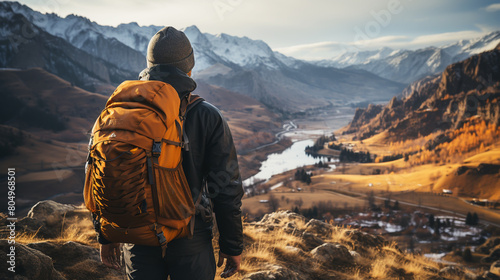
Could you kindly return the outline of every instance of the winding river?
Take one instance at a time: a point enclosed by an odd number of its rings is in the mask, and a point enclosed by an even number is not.
[[[317,163],[323,159],[319,158],[314,158],[305,153],[305,148],[314,144],[313,140],[310,139],[306,140],[295,141],[292,146],[280,153],[269,154],[267,158],[262,164],[259,173],[243,181],[243,186],[248,186],[256,182],[264,180],[269,180],[273,175],[282,173],[300,167]]]

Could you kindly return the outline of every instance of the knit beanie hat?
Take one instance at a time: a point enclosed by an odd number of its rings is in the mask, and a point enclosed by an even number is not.
[[[178,68],[187,74],[194,66],[194,56],[193,49],[187,36],[182,32],[177,30],[173,27],[169,27],[165,27],[156,33],[150,40],[147,51],[147,66],[150,67],[159,64],[167,64]]]

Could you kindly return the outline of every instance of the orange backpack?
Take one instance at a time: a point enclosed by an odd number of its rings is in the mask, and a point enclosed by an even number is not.
[[[161,246],[164,252],[168,242],[176,238],[191,236],[194,225],[195,206],[199,203],[201,196],[194,203],[182,166],[182,148],[188,144],[182,129],[187,111],[203,99],[198,96],[189,94],[181,98],[172,86],[160,81],[125,81],[119,86],[108,100],[104,109],[94,124],[90,141],[84,190],[85,205],[98,219],[102,236],[109,241],[117,243],[130,243],[153,246]]]

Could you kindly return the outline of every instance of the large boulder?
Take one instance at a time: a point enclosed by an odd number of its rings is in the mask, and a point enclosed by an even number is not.
[[[32,207],[28,213],[27,217],[30,218],[43,221],[49,226],[59,225],[65,217],[68,212],[73,211],[78,207],[71,205],[58,203],[50,200],[44,200],[46,201],[41,201],[36,204]]]
[[[296,223],[300,222],[305,223],[306,219],[302,216],[294,212],[288,210],[286,211],[280,211],[267,214],[265,214],[263,218],[257,223],[261,224],[265,224],[269,225],[280,226],[286,223],[291,222],[296,222]]]
[[[497,246],[490,250],[489,255],[485,257],[481,260],[484,263],[491,263],[500,260],[500,245],[497,245]]]
[[[41,280],[63,280],[65,279],[59,272],[55,270],[52,259],[48,256],[39,251],[18,243],[15,244],[15,273],[6,269],[11,266],[6,262],[10,261],[10,257],[6,255],[10,250],[11,244],[8,244],[8,240],[0,240],[0,251],[3,252],[0,256],[0,261],[3,265],[4,269],[0,270],[0,279],[30,280],[34,279]]]
[[[333,265],[354,265],[354,259],[350,252],[345,246],[341,244],[326,243],[317,247],[311,251],[312,257],[326,266],[330,267]]]
[[[313,234],[308,232],[304,232],[302,235],[302,242],[306,249],[310,250],[324,244],[324,241],[320,238]]]
[[[271,279],[276,280],[300,280],[305,279],[295,272],[278,265],[267,265],[265,268],[258,272],[251,273],[245,276],[242,280],[267,280]]]
[[[48,241],[44,242],[31,243],[27,246],[38,250],[51,257],[54,261],[54,267],[68,278],[79,280],[92,279],[123,279],[123,275],[121,272],[108,268],[100,262],[100,258],[98,249],[89,246],[74,242],[52,242]]]
[[[100,261],[100,258],[98,249],[78,243],[70,241],[62,243],[49,241],[40,242],[32,243],[28,244],[29,247],[38,250],[51,257],[55,261],[56,269],[60,269],[72,264],[86,260]]]
[[[71,205],[59,203],[49,200],[39,202],[31,208],[26,217],[20,220],[17,224],[20,230],[27,233],[36,233],[36,236],[40,238],[47,238],[47,239],[60,237],[61,231],[66,225],[71,224],[78,219],[89,219],[91,214],[85,209]]]
[[[357,230],[348,230],[345,234],[350,241],[346,241],[357,251],[366,252],[368,248],[382,248],[386,243],[384,238],[367,233]]]
[[[447,266],[439,271],[439,275],[443,277],[448,277],[456,279],[470,280],[474,280],[477,279],[477,275],[465,271],[461,268],[457,266]]]
[[[318,235],[325,236],[331,233],[334,227],[332,225],[316,219],[312,219],[306,224],[306,228],[305,230],[306,232]]]
[[[264,215],[264,217],[260,221],[250,224],[261,231],[268,232],[273,231],[276,229],[283,229],[286,233],[293,234],[299,237],[302,232],[299,228],[299,224],[304,224],[306,220],[303,216],[291,211],[279,211]]]
[[[490,273],[495,275],[499,277],[500,277],[500,261],[497,261],[493,263],[490,268]]]
[[[479,277],[475,280],[500,280],[500,276],[499,276],[488,271],[484,273],[483,274],[479,279]]]
[[[500,245],[500,237],[498,236],[493,236],[495,237],[490,237],[485,243],[475,249],[476,252],[484,254],[490,254],[490,251],[497,246]]]

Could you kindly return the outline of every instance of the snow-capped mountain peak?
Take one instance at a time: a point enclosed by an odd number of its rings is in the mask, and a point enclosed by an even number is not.
[[[496,31],[481,37],[469,40],[461,40],[454,43],[439,47],[430,47],[414,50],[392,50],[388,48],[371,51],[349,52],[339,55],[331,59],[314,62],[318,65],[327,67],[330,66],[342,68],[347,67],[358,69],[366,70],[382,77],[398,82],[409,83],[429,75],[441,72],[450,64],[463,60],[475,54],[494,49],[500,42],[500,31]]]
[[[262,63],[269,64],[274,57],[274,53],[268,45],[262,41],[249,39],[248,37],[239,37],[233,36],[223,33],[215,35],[206,34],[206,37],[210,42],[213,49],[214,53],[223,58],[229,62],[242,66],[256,66]]]
[[[54,14],[42,14],[16,2],[4,2],[0,5],[10,6],[14,12],[24,15],[29,21],[55,36],[63,38],[75,46],[95,54],[95,48],[99,47],[101,41],[114,39],[145,56],[150,38],[163,26],[141,26],[134,22],[121,24],[116,27],[100,25],[84,17],[76,15],[69,15],[64,18]],[[182,29],[190,40],[195,52],[195,72],[199,72],[216,64],[231,65],[254,68],[262,65],[268,68],[275,69],[285,64],[290,65],[294,64],[294,59],[280,56],[278,58],[269,46],[261,40],[253,40],[247,37],[239,37],[222,33],[215,35],[201,32],[198,27],[193,25]]]

